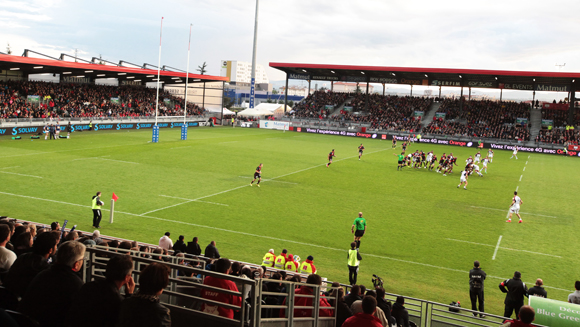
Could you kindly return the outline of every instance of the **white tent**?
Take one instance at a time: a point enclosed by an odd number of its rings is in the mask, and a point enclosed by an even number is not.
[[[278,109],[281,108],[285,107],[284,106],[283,104],[269,103],[261,103],[255,107],[255,109],[262,110],[266,111],[266,110],[271,112],[272,113]]]
[[[238,113],[238,116],[247,116],[254,117],[271,115],[274,114],[270,111],[266,109],[262,109],[254,108],[252,109],[246,109]]]
[[[212,107],[214,108],[206,108],[207,111],[214,113],[219,113],[221,112],[220,108],[218,108]],[[223,115],[233,115],[236,113],[224,107],[223,110]]]

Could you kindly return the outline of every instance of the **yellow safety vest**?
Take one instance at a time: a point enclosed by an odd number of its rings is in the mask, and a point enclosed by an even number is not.
[[[357,257],[358,251],[356,250],[352,250],[351,248],[348,253],[348,260],[347,264],[350,266],[354,267],[358,267],[360,263],[359,259],[358,261],[358,255]]]
[[[263,259],[263,265],[267,267],[273,267],[274,263],[275,257],[272,253],[268,252],[269,253],[266,253]]]
[[[285,267],[286,259],[282,254],[278,256],[277,255],[275,262],[275,268],[280,269],[284,269]]]
[[[99,197],[95,196],[92,200],[92,209],[101,209],[101,204],[100,206],[97,202],[97,198]]]
[[[313,269],[311,264],[306,262],[302,262],[300,266],[300,273],[307,274],[311,274],[313,273]]]
[[[297,272],[297,263],[293,261],[287,261],[285,265],[285,270],[296,272]]]

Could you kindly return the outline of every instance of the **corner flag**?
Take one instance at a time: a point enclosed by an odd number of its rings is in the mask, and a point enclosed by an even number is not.
[[[114,200],[116,202],[118,199],[118,197],[113,191],[112,196],[112,200]]]

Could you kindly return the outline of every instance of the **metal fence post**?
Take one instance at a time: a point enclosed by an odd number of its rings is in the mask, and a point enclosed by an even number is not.
[[[313,327],[318,327],[319,314],[320,298],[320,286],[318,285],[315,287],[314,288],[315,296],[313,300],[315,302],[313,303],[314,309],[314,322]]]

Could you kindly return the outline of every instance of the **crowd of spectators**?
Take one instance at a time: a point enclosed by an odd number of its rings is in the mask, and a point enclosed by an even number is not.
[[[293,116],[297,118],[316,118],[325,119],[330,114],[329,110],[325,109],[325,105],[333,105],[335,108],[343,104],[352,94],[335,92],[324,90],[318,90],[308,96],[300,102],[295,105],[293,109]]]
[[[156,89],[134,86],[113,86],[67,83],[33,82],[8,81],[0,83],[0,119],[15,118],[62,118],[66,117],[77,118],[90,118],[140,117],[155,116]],[[169,92],[161,90],[159,96],[158,115],[163,116],[176,116],[183,115],[184,99],[176,96]],[[187,115],[202,115],[205,110],[192,102],[187,104]],[[26,100],[29,95],[39,96],[39,102],[31,102]]]
[[[423,129],[423,133],[440,135],[465,136],[480,138],[493,138],[505,140],[515,140],[526,141],[530,140],[530,136],[528,123],[517,123],[516,118],[524,118],[529,120],[530,116],[530,112],[529,105],[525,103],[507,102],[498,102],[486,100],[480,101],[476,100],[464,101],[462,110],[459,109],[459,99],[444,99],[436,112],[445,113],[445,119],[434,117],[432,122]]]
[[[572,145],[578,145],[580,140],[580,130],[571,128],[566,129],[564,128],[557,128],[555,129],[541,129],[535,141],[549,144]]]

